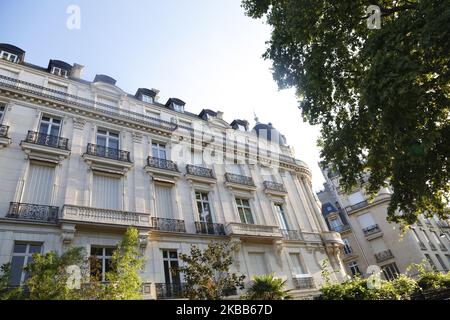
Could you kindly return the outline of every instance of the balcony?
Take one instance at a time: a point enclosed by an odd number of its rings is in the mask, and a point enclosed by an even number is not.
[[[315,289],[315,284],[314,280],[312,276],[294,276],[293,279],[294,287],[297,289],[303,290],[308,289]]]
[[[89,143],[87,146],[86,153],[82,155],[84,159],[90,167],[94,170],[104,171],[113,173],[122,174],[126,173],[133,165],[130,158],[130,152],[122,150]]]
[[[282,196],[286,195],[287,193],[287,191],[285,187],[282,183],[279,183],[271,181],[264,181],[263,184],[264,188],[264,192],[267,194]]]
[[[8,134],[9,126],[4,125],[0,125],[0,148],[8,145],[11,143],[11,139],[8,136]]]
[[[190,165],[186,165],[186,177],[187,179],[192,181],[210,184],[214,184],[216,182],[216,178],[212,169],[207,168],[199,166]]]
[[[297,230],[293,230],[281,229],[280,231],[282,235],[285,240],[303,240],[302,234],[301,232]]]
[[[197,233],[199,234],[220,235],[225,235],[225,229],[223,224],[214,223],[200,222],[195,222],[196,230]]]
[[[329,244],[341,246],[344,246],[344,243],[341,237],[340,233],[332,231],[325,231],[320,234],[321,238],[325,244]]]
[[[379,224],[375,224],[368,227],[362,229],[364,230],[362,230],[365,236],[369,238],[373,238],[373,236],[380,234],[381,234],[381,230],[378,225]]]
[[[143,125],[151,128],[156,134],[163,132],[169,134],[178,128],[176,124],[156,118],[144,114],[97,102],[93,100],[69,94],[68,93],[52,89],[32,83],[16,79],[2,75],[0,75],[0,89],[4,91],[11,92],[16,95],[18,99],[27,101],[31,98],[38,102],[47,101],[54,103],[56,108],[69,106],[78,110],[88,113],[90,117],[94,118],[98,115],[104,117],[112,122],[118,120],[131,122],[134,125]]]
[[[152,217],[151,220],[151,228],[155,230],[171,232],[174,232],[185,233],[186,231],[184,220],[173,219],[161,218]]]
[[[354,211],[365,207],[369,204],[367,200],[365,200],[350,206],[348,206],[345,208],[348,214],[349,213]]]
[[[22,148],[28,155],[30,159],[34,159],[55,162],[59,162],[70,155],[69,143],[68,139],[57,136],[49,135],[38,132],[32,131],[28,131],[26,138],[20,144]]]
[[[381,252],[375,254],[375,256],[377,263],[380,263],[387,260],[394,258],[394,256],[391,251],[392,250],[388,249]]]
[[[127,227],[130,226],[145,227],[150,228],[150,215],[145,213],[132,212],[116,210],[95,208],[70,205],[64,205],[61,213],[60,220],[63,221],[73,221],[82,224],[95,224],[107,226],[123,226]]]
[[[184,283],[179,284],[169,283],[170,284],[164,283],[155,283],[156,295],[157,299],[180,299],[185,297],[184,288],[185,287]]]
[[[252,191],[256,190],[256,187],[252,178],[251,177],[235,174],[229,173],[225,173],[225,185],[231,189],[241,189],[245,190]]]
[[[245,238],[260,238],[262,239],[267,238],[283,238],[279,228],[276,226],[259,225],[251,224],[247,224],[235,222],[231,222],[226,225],[225,230],[227,235],[234,235],[239,236]]]
[[[39,222],[54,223],[58,222],[58,216],[59,208],[55,206],[51,206],[34,204],[23,203],[11,202],[6,218],[22,220],[27,220]]]
[[[154,180],[166,182],[175,183],[178,178],[179,178],[181,174],[178,169],[177,164],[170,160],[149,156],[147,160],[147,166],[143,169],[150,174]]]

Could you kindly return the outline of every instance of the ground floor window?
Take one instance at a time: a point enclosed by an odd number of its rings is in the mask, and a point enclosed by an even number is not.
[[[392,263],[381,267],[386,280],[392,280],[396,278],[400,273],[398,268],[395,263]]]
[[[105,247],[91,246],[90,265],[90,273],[92,278],[97,280],[103,282],[107,281],[106,275],[112,268],[112,256],[115,248],[109,247]]]
[[[31,243],[15,242],[13,252],[11,263],[11,272],[10,285],[15,286],[19,286],[27,280],[27,275],[23,268],[28,264],[32,262],[33,257],[31,256],[36,253],[42,254],[42,244]]]
[[[361,275],[362,275],[362,274],[356,261],[353,261],[349,263],[348,266],[352,274],[352,276]]]

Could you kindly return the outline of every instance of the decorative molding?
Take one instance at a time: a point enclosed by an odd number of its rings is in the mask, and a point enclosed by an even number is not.
[[[133,142],[137,143],[141,143],[143,138],[143,134],[138,132],[132,132],[132,138]]]
[[[83,130],[86,123],[86,120],[85,120],[81,118],[73,118],[73,125],[74,129]]]

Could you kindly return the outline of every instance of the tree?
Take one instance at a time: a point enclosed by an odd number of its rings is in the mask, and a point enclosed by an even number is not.
[[[182,265],[172,272],[176,273],[178,272],[183,273],[185,280],[185,293],[189,299],[196,299],[219,300],[223,297],[237,288],[243,289],[243,281],[246,275],[240,275],[236,273],[230,272],[230,268],[233,263],[233,253],[236,249],[237,244],[232,242],[210,242],[205,250],[202,251],[197,245],[191,245],[190,254],[179,254]]]
[[[0,268],[1,273],[0,276],[0,300],[5,300],[20,299],[22,296],[22,291],[20,287],[18,288],[12,288],[10,285],[11,270],[11,266],[10,263],[5,263],[7,264],[3,264]]]
[[[243,299],[254,300],[278,300],[289,299],[291,298],[289,294],[290,290],[285,290],[286,280],[274,278],[274,276],[270,274],[265,275],[255,276],[253,278],[253,282],[247,291],[245,295],[242,296]]]
[[[450,117],[449,113],[450,97],[450,21],[449,0],[384,0],[380,1],[286,0],[243,0],[242,4],[248,16],[255,18],[266,18],[268,23],[273,29],[267,50],[263,56],[273,61],[273,75],[280,88],[295,87],[300,101],[303,119],[313,125],[321,124],[321,138],[319,142],[321,149],[322,165],[329,165],[342,175],[341,184],[347,192],[361,179],[364,173],[371,174],[365,189],[373,196],[383,187],[389,184],[393,190],[388,212],[388,220],[400,223],[404,226],[414,223],[421,212],[427,215],[437,214],[441,218],[447,217],[445,210],[450,200]],[[374,21],[374,11],[366,11],[369,4],[377,5],[380,13],[381,29],[368,29],[368,22]]]
[[[106,278],[109,283],[106,290],[107,294],[106,298],[112,300],[134,300],[141,299],[141,286],[142,284],[139,272],[143,269],[144,261],[143,255],[139,247],[139,234],[137,228],[128,228],[123,238],[118,247],[114,252],[112,258],[112,270],[107,273]]]
[[[79,291],[71,288],[68,284],[71,273],[67,271],[67,268],[74,265],[78,267],[80,271],[84,264],[85,256],[83,252],[83,248],[78,247],[69,249],[60,255],[53,251],[47,253],[42,255],[37,253],[33,254],[33,260],[25,267],[28,277],[26,284],[29,299],[34,300],[68,300],[80,298]],[[81,282],[81,278],[78,280]]]

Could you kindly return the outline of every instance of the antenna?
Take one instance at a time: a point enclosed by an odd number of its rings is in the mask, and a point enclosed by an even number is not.
[[[254,110],[253,109],[254,115],[254,119],[257,125],[259,123],[259,119],[256,114]]]

